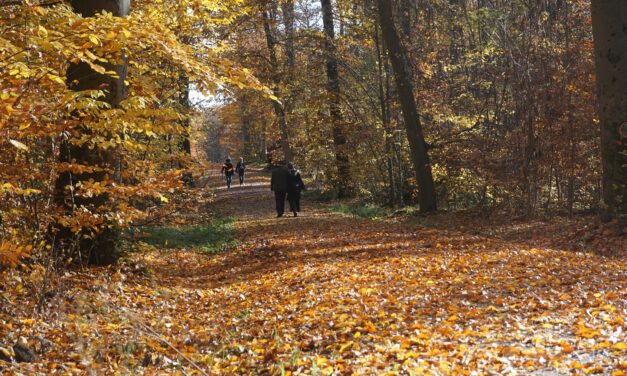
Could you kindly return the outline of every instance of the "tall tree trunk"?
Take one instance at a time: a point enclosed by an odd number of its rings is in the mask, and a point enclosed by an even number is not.
[[[281,4],[283,16],[283,20],[285,31],[285,38],[286,72],[286,90],[287,92],[284,99],[284,108],[287,116],[291,116],[293,104],[295,72],[295,61],[296,63],[294,40],[294,23],[295,19],[294,10],[294,0],[287,0]]]
[[[537,182],[537,170],[536,163],[538,148],[537,138],[535,134],[535,106],[532,100],[528,104],[531,109],[520,110],[520,113],[526,114],[525,125],[525,144],[522,169],[524,179],[525,205],[525,213],[526,217],[530,218],[535,215],[536,208]]]
[[[410,0],[403,0],[398,2],[398,15],[400,26],[400,31],[402,35],[403,42],[407,42],[411,41],[412,21],[412,17],[411,13],[412,11],[411,6],[413,5]]]
[[[379,35],[380,31],[377,23],[375,23],[375,28],[373,36],[373,40],[376,50],[378,77],[378,93],[381,116],[380,117],[383,125],[384,133],[384,140],[386,159],[389,190],[389,201],[393,206],[396,202],[396,193],[394,177],[392,149],[393,139],[393,132],[391,128],[391,116],[384,86],[386,81],[386,77],[384,73],[384,59],[388,59],[383,52],[385,47],[381,43]]]
[[[270,23],[268,12],[263,12],[263,22],[272,70],[273,81],[274,85],[273,90],[275,96],[280,98],[280,87],[281,79],[280,81],[278,60],[276,54],[276,43]],[[283,150],[285,160],[290,161],[293,159],[293,153],[289,141],[289,136],[288,127],[286,119],[285,108],[276,100],[272,101],[273,108],[278,119],[279,129],[281,133],[281,147]]]
[[[406,54],[400,42],[394,23],[391,0],[377,0],[379,17],[379,22],[392,65],[398,93],[402,110],[413,162],[419,187],[419,197],[420,211],[424,213],[437,210],[436,195],[431,168],[428,157],[426,142],[424,138],[416,104],[413,94],[413,85],[408,73]]]
[[[450,45],[449,50],[451,63],[455,65],[459,64],[460,58],[463,54],[463,29],[462,16],[460,11],[464,5],[460,0],[449,0],[450,17],[451,21],[449,32],[450,38]],[[456,17],[457,13],[461,16]]]
[[[189,78],[185,72],[181,72],[179,75],[179,101],[183,118],[180,122],[184,130],[183,139],[181,143],[181,148],[183,152],[187,154],[191,154],[191,144],[189,135],[190,119],[190,106],[191,108],[189,97],[190,92],[189,87],[190,83]]]
[[[115,160],[114,150],[110,148],[90,147],[89,143],[78,145],[66,140],[60,147],[60,162],[99,167],[103,169],[102,171],[80,173],[62,172],[57,179],[55,186],[55,202],[64,209],[65,215],[71,216],[77,208],[86,207],[96,213],[102,213],[107,211],[108,198],[106,194],[79,197],[74,195],[78,183],[86,181],[104,182],[108,178],[107,170],[114,168]],[[61,224],[57,224],[53,235],[56,247],[65,249],[73,247],[79,257],[87,257],[90,264],[111,264],[117,261],[117,248],[118,232],[112,223],[104,222],[99,232],[93,233],[91,229],[83,228],[77,232]],[[94,71],[85,63],[72,63],[66,72],[68,85],[74,91],[104,89],[106,93],[104,100],[114,108],[118,107],[126,95],[125,81],[127,68],[126,59],[121,55],[122,64],[102,64],[107,71],[115,71],[118,77],[98,73]],[[71,4],[75,12],[79,13],[84,17],[91,17],[102,11],[107,11],[118,17],[129,15],[130,0],[73,0]],[[92,133],[90,129],[82,124],[73,130],[79,136]]]
[[[179,74],[179,78],[178,82],[179,86],[179,100],[182,118],[180,122],[184,132],[182,136],[181,145],[181,149],[189,158],[191,155],[190,124],[190,112],[191,106],[189,97],[190,89],[189,90],[190,83],[188,75],[183,70]],[[185,185],[193,187],[194,185],[193,175],[191,171],[187,170],[182,173],[182,180]],[[185,169],[189,167],[186,162],[179,162],[180,168]]]
[[[250,114],[249,109],[249,101],[247,96],[244,92],[239,100],[241,128],[242,140],[242,153],[245,160],[249,161],[253,156],[252,135],[251,137],[252,129],[252,123]]]
[[[287,0],[282,3],[281,7],[283,15],[283,19],[285,30],[285,48],[288,84],[294,76],[295,60],[294,35],[294,22],[295,18],[294,13],[294,0]]]
[[[335,42],[335,34],[333,16],[333,11],[331,0],[321,0],[321,7],[323,19],[323,26],[325,37],[325,41],[324,46],[326,58],[326,68],[328,83],[328,92],[330,99],[330,114],[333,124],[332,129],[338,177],[335,180],[335,184],[338,191],[338,195],[342,197],[350,195],[352,190],[352,186],[350,174],[349,158],[346,151],[348,141],[342,123],[342,116],[340,106],[340,86],[337,57]]]
[[[604,218],[618,218],[624,226],[627,215],[627,37],[627,0],[592,0],[592,21],[595,50],[597,91],[598,97],[599,116],[601,124],[601,153],[603,169],[603,199],[605,206]]]

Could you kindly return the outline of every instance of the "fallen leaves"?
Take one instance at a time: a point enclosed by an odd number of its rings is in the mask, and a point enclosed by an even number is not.
[[[120,373],[133,369],[136,373],[241,374],[267,373],[279,375],[330,374],[529,374],[535,372],[623,374],[627,370],[625,324],[627,294],[624,260],[543,248],[527,248],[515,243],[446,231],[427,229],[404,223],[362,220],[309,211],[297,219],[271,219],[271,198],[264,192],[252,194],[235,208],[228,203],[233,193],[224,194],[215,205],[228,212],[241,208],[237,225],[239,245],[230,252],[213,255],[184,251],[152,252],[134,255],[149,272],[137,272],[134,268],[74,270],[57,282],[63,288],[46,316],[9,316],[9,308],[0,310],[2,347],[24,335],[33,348],[42,350],[38,362],[23,365],[30,371],[69,373],[99,372]],[[4,274],[3,293],[26,307],[34,304],[28,295],[16,291],[32,289],[26,280],[19,281]],[[50,342],[45,349],[35,343],[40,336]]]

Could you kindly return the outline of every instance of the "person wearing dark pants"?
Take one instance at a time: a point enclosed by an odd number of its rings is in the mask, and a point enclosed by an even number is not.
[[[221,169],[221,173],[226,177],[227,189],[230,189],[233,175],[234,173],[234,167],[232,163],[230,158],[227,158]]]
[[[240,186],[244,184],[245,168],[246,168],[243,157],[240,157],[240,159],[238,163],[237,162],[236,170],[237,174],[238,174]]]
[[[282,217],[284,213],[285,209],[285,203],[287,191],[275,191],[275,200],[277,215],[277,217]]]
[[[271,189],[275,194],[277,217],[282,217],[284,212],[285,200],[288,188],[288,181],[290,173],[283,163],[281,163],[273,169],[271,177]]]
[[[301,176],[300,171],[296,169],[292,163],[288,163],[288,168],[289,173],[288,180],[288,189],[287,194],[290,207],[290,211],[292,211],[295,218],[300,210],[300,201],[301,191],[306,189],[302,180]]]

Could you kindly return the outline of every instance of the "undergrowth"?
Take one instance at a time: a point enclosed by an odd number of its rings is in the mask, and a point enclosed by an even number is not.
[[[233,227],[234,217],[215,218],[210,224],[174,226],[150,227],[142,227],[136,236],[143,242],[158,247],[162,247],[167,249],[190,248],[195,248],[208,253],[215,253],[220,251],[234,243],[234,231]]]
[[[379,206],[369,203],[365,204],[344,204],[334,205],[330,207],[330,211],[336,213],[352,216],[364,218],[377,218],[384,217],[390,214],[389,210]]]

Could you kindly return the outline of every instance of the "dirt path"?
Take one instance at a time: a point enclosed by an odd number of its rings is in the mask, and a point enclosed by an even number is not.
[[[624,260],[546,249],[527,248],[514,244],[456,232],[427,229],[405,222],[360,219],[333,214],[305,199],[302,216],[276,218],[267,174],[253,172],[245,186],[224,190],[220,176],[211,176],[209,186],[218,186],[216,200],[210,208],[236,217],[237,246],[214,256],[192,250],[158,251],[138,254],[135,264],[116,270],[93,269],[69,275],[64,283],[71,287],[59,309],[63,313],[52,324],[43,320],[28,323],[11,321],[23,333],[42,333],[53,345],[40,362],[11,370],[27,369],[106,373],[272,374],[277,375],[302,374],[421,374],[446,375],[479,374],[529,374],[556,375],[587,372],[618,376],[626,371],[625,319],[627,312],[627,278]]]
[[[542,249],[522,249],[514,244],[459,233],[424,229],[410,224],[360,219],[332,214],[304,200],[302,217],[276,218],[267,176],[255,172],[245,187],[219,190],[215,207],[223,213],[237,216],[237,235],[240,245],[232,252],[216,256],[196,265],[195,259],[183,268],[187,272],[181,276],[164,275],[168,285],[198,288],[213,297],[210,304],[214,309],[206,311],[209,333],[223,332],[223,337],[207,350],[213,353],[212,366],[224,372],[260,373],[340,373],[377,374],[382,372],[460,374],[464,371],[560,374],[579,367],[607,374],[626,365],[618,361],[624,354],[625,270],[623,262],[580,254]]]

